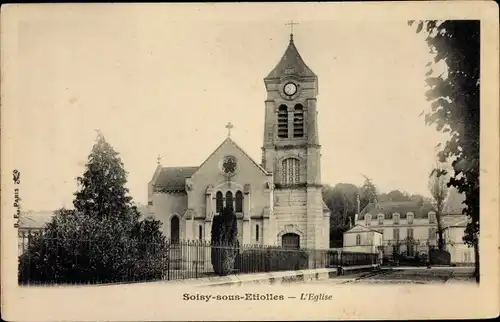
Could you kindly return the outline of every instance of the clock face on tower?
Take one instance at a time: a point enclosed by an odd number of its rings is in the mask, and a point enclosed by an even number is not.
[[[296,92],[297,90],[297,86],[293,83],[287,83],[284,87],[284,93],[289,96],[293,96]]]

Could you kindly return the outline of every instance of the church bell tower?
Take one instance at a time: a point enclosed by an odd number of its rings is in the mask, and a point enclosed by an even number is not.
[[[265,103],[265,120],[262,153],[262,166],[268,171],[274,173],[274,212],[276,216],[278,231],[296,233],[300,238],[300,247],[315,248],[328,247],[328,236],[325,242],[320,235],[324,235],[323,203],[321,189],[320,145],[318,134],[316,100],[318,93],[318,78],[306,64],[300,55],[295,45],[292,32],[287,48],[276,66],[264,80],[267,96]],[[280,237],[278,233],[278,244],[282,244]]]

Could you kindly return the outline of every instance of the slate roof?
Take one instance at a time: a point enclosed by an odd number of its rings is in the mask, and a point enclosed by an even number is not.
[[[419,201],[403,201],[399,202],[391,201],[386,202],[370,203],[362,210],[359,216],[359,219],[364,219],[365,214],[370,213],[374,219],[379,214],[384,214],[384,219],[391,219],[393,213],[399,213],[401,218],[406,218],[406,214],[410,212],[414,213],[415,218],[427,218],[428,212],[435,211],[434,207],[429,203],[424,202],[422,205]]]
[[[284,71],[288,68],[293,67],[294,70],[293,75],[304,77],[314,77],[316,76],[312,70],[306,65],[299,53],[293,41],[293,35],[291,35],[289,44],[286,50],[281,59],[274,69],[270,72],[266,79],[275,78],[279,78],[288,74]]]
[[[465,227],[467,224],[468,220],[466,216],[467,215],[446,215],[442,216],[443,227],[445,228],[454,227]]]
[[[169,191],[181,191],[185,190],[185,179],[191,177],[193,173],[197,171],[199,167],[163,167],[155,183],[155,187],[163,189]]]

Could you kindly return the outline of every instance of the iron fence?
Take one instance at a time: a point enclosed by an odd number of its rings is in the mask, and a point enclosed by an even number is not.
[[[189,279],[215,276],[214,265],[222,261],[217,254],[228,252],[234,255],[233,269],[227,274],[240,274],[334,267],[371,264],[377,263],[377,254],[368,254],[356,252],[346,252],[339,250],[291,248],[259,245],[244,245],[234,246],[215,244],[201,240],[167,240],[162,243],[154,243],[147,241],[114,239],[110,237],[87,240],[58,237],[54,238],[46,236],[41,232],[24,232],[19,234],[19,284],[79,284],[110,283]]]

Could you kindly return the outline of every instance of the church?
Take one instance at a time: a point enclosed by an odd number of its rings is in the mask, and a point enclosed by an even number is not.
[[[325,249],[329,247],[329,225],[330,211],[322,200],[321,163],[321,148],[318,135],[318,114],[317,109],[318,77],[305,63],[297,50],[292,33],[287,48],[276,66],[264,79],[267,96],[264,106],[265,112],[261,163],[256,162],[230,137],[231,123],[227,125],[228,135],[206,160],[197,167],[163,167],[159,162],[148,187],[148,213],[163,223],[164,235],[173,240],[210,240],[212,220],[224,206],[232,205],[237,217],[239,244],[280,246],[290,248]]]

